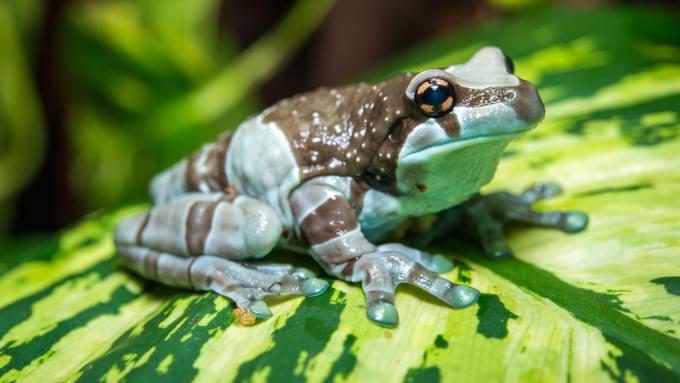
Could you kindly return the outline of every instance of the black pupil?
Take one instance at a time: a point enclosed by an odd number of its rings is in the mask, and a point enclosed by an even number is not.
[[[429,105],[438,106],[445,102],[449,98],[450,94],[448,87],[439,85],[439,84],[433,81],[430,86],[424,93],[421,98],[421,102]]]

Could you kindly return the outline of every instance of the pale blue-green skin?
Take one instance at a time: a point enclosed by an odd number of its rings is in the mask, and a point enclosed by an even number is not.
[[[362,230],[369,239],[378,240],[382,238],[407,217],[437,212],[456,205],[464,201],[476,192],[493,178],[501,153],[514,135],[498,137],[489,137],[475,139],[472,145],[461,148],[449,148],[445,145],[428,149],[418,158],[405,164],[400,162],[399,166],[424,169],[424,176],[415,181],[427,184],[426,192],[416,192],[401,196],[396,196],[373,191],[369,192],[364,201],[364,206],[359,217]]]

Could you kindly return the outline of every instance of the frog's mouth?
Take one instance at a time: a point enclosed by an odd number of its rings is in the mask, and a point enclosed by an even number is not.
[[[428,147],[407,154],[399,159],[399,164],[414,164],[427,161],[437,157],[443,153],[452,153],[463,149],[472,146],[500,141],[507,141],[507,143],[533,129],[531,127],[528,128],[508,133],[492,135],[455,139],[442,144]]]

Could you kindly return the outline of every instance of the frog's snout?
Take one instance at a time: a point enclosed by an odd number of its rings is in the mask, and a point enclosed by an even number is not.
[[[517,89],[520,94],[518,94],[513,103],[513,107],[519,119],[530,125],[534,125],[540,122],[545,117],[545,107],[534,85],[522,79],[519,86]]]

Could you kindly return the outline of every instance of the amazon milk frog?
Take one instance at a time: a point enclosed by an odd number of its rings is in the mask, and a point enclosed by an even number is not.
[[[262,319],[273,315],[262,298],[273,294],[321,295],[329,284],[308,270],[284,264],[252,262],[278,247],[299,250],[312,256],[330,276],[363,285],[368,318],[382,326],[393,327],[399,322],[394,297],[396,285],[403,283],[414,285],[456,309],[475,303],[480,293],[472,287],[456,284],[437,275],[452,268],[450,259],[396,243],[382,243],[387,234],[407,218],[442,212],[455,219],[463,217],[480,239],[487,255],[499,257],[511,254],[502,237],[502,226],[508,219],[558,228],[571,233],[587,226],[586,214],[578,212],[537,212],[530,207],[534,201],[560,192],[556,184],[537,184],[518,196],[503,192],[480,197],[478,190],[492,179],[502,151],[510,141],[534,127],[544,117],[544,107],[534,86],[514,75],[512,63],[499,48],[485,46],[464,63],[415,73],[404,73],[375,84],[360,83],[336,88],[322,88],[285,99],[241,123],[236,130],[201,148],[152,180],[150,187],[155,207],[120,224],[115,233],[115,243],[124,263],[143,276],[170,285],[215,292],[231,299],[239,309]]]

